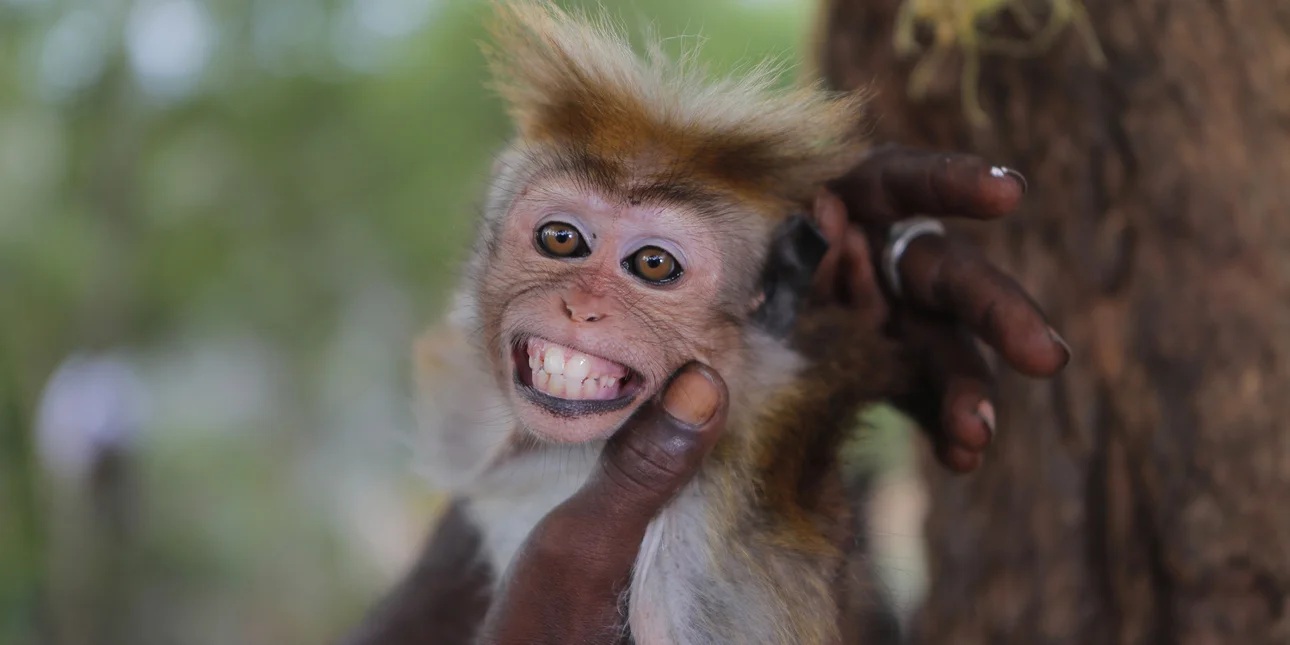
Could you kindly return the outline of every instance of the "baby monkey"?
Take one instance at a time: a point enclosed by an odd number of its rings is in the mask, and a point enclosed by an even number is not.
[[[640,547],[626,603],[626,629],[635,643],[837,643],[858,595],[851,536],[856,518],[843,481],[839,452],[862,406],[892,393],[895,361],[875,330],[858,330],[853,312],[798,308],[826,245],[804,215],[821,187],[854,167],[865,150],[859,95],[832,95],[815,88],[776,89],[774,67],[758,66],[742,77],[710,80],[685,57],[677,64],[656,52],[641,58],[609,23],[570,15],[546,3],[514,2],[498,6],[485,54],[518,132],[494,168],[475,249],[450,323],[418,345],[423,411],[435,434],[435,473],[456,475],[450,483],[482,533],[493,572],[502,572],[536,521],[583,483],[603,444],[684,365],[696,360],[713,367],[727,382],[731,409],[725,434],[696,477],[651,524]]]

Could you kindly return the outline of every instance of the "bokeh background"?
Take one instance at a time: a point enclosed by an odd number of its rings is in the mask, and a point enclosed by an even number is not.
[[[0,643],[242,644],[328,642],[352,625],[410,559],[441,502],[420,471],[411,407],[409,347],[414,336],[437,319],[468,244],[487,167],[509,131],[498,103],[486,87],[478,45],[486,4],[469,0],[0,0],[0,515]],[[638,0],[610,5],[626,22],[706,38],[704,58],[719,71],[770,54],[800,61],[814,18],[814,3],[794,0]],[[917,592],[916,493],[899,487],[877,505],[894,523],[885,548],[899,596]],[[880,464],[904,464],[909,450],[899,433],[873,443]]]

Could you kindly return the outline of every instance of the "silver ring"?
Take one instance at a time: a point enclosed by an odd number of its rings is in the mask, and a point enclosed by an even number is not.
[[[918,216],[901,220],[891,226],[888,232],[888,240],[883,250],[881,267],[886,281],[894,296],[898,298],[902,296],[902,289],[900,281],[898,267],[901,258],[911,242],[918,237],[930,234],[944,236],[946,231],[942,222],[934,218]]]

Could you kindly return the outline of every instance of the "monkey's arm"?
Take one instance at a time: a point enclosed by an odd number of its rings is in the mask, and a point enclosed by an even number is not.
[[[343,645],[422,645],[426,643],[453,645],[471,643],[490,603],[494,573],[484,556],[481,532],[468,517],[459,502],[454,502],[445,513],[412,570],[348,638],[343,641]]]

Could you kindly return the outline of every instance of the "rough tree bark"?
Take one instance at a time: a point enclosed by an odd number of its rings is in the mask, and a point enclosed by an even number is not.
[[[964,479],[928,471],[933,502],[927,523],[932,588],[915,622],[914,641],[926,643],[1290,643],[1290,397],[1290,0],[1083,0],[1109,63],[1098,71],[1072,33],[1033,59],[984,58],[980,89],[993,128],[971,128],[959,104],[957,63],[941,72],[944,82],[926,101],[913,102],[904,89],[913,61],[896,60],[891,40],[899,0],[828,0],[822,56],[824,73],[837,87],[874,86],[879,139],[972,151],[1023,170],[1032,185],[1024,212],[1006,223],[975,230],[991,254],[1038,298],[1075,351],[1065,375],[1050,383],[1001,374],[999,438],[982,471]]]

